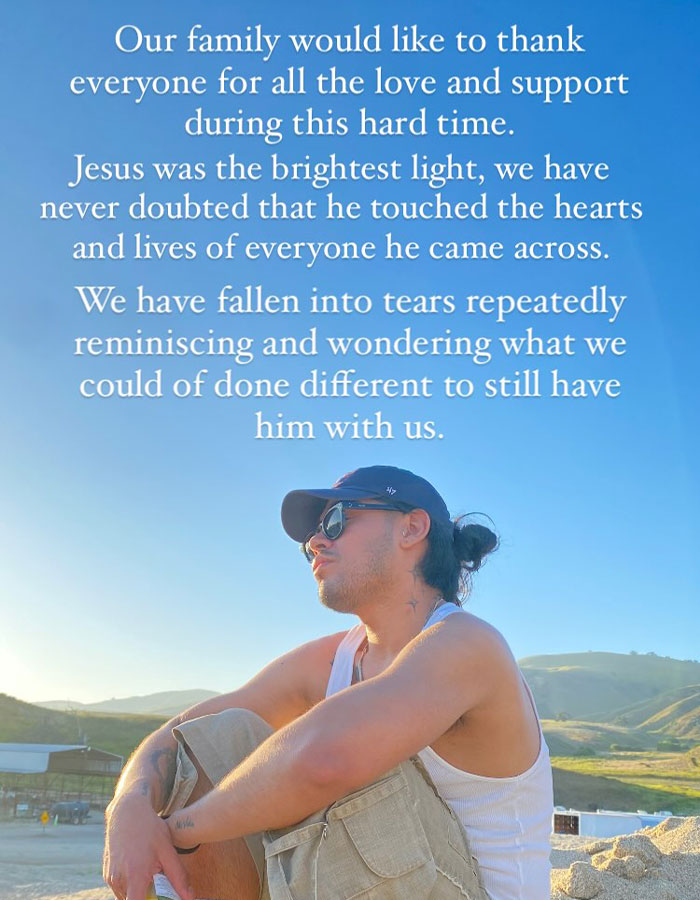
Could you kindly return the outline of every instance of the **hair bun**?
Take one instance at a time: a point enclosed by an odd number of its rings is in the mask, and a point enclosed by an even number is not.
[[[498,545],[498,537],[492,530],[481,524],[472,522],[462,523],[462,519],[458,519],[454,526],[454,548],[455,554],[460,563],[469,571],[475,571],[479,569],[487,555],[494,551]]]

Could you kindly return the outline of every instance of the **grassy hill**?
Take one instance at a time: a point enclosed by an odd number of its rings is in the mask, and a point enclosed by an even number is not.
[[[669,705],[652,716],[643,723],[641,727],[679,738],[700,739],[700,687],[696,693]]]
[[[522,659],[519,663],[535,697],[540,715],[544,718],[553,718],[566,713],[571,719],[591,721],[607,721],[625,708],[651,701],[660,695],[700,683],[700,663],[695,661],[682,661],[650,654],[621,654],[591,652],[529,657]],[[685,732],[690,738],[692,727]]]
[[[127,714],[173,716],[204,700],[217,695],[216,692],[199,689],[161,692],[148,695],[123,698],[113,698],[109,700],[88,704],[83,704],[72,701],[46,701],[35,705],[53,710],[114,713]]]
[[[700,694],[700,685],[693,684],[670,691],[664,691],[651,698],[613,711],[607,714],[605,718],[600,720],[616,724],[632,727],[640,726],[665,709],[681,700]]]
[[[614,745],[637,751],[654,750],[659,740],[659,736],[641,729],[636,729],[597,723],[578,721],[570,721],[562,722],[550,720],[542,720],[542,725],[546,740],[552,756],[575,756],[586,750],[591,749],[597,753],[608,752]]]
[[[638,728],[650,733],[686,741],[700,741],[700,685],[695,684],[672,691],[663,693],[650,699],[616,711],[607,717],[614,724]]]
[[[0,694],[0,742],[85,744],[123,756],[125,760],[142,739],[161,725],[166,719],[160,716],[122,715],[103,715],[81,712],[66,712],[50,710],[17,700],[4,694]]]

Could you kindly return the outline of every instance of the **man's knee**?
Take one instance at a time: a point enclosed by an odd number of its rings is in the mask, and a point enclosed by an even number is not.
[[[163,812],[169,814],[193,801],[209,790],[239,764],[272,733],[272,728],[259,716],[250,710],[236,708],[188,720],[172,730],[178,744],[176,774],[172,792]]]
[[[259,716],[249,710],[236,708],[204,716],[187,721],[172,730],[181,747],[186,748],[191,759],[196,759],[201,768],[212,783],[217,783],[246,758],[250,753],[273,733],[273,729]]]
[[[243,708],[231,708],[214,715],[223,725],[223,729],[230,729],[241,735],[244,741],[247,737],[247,742],[253,750],[273,733],[271,726],[261,717],[253,711]]]
[[[258,715],[248,709],[236,708],[190,720],[172,730],[179,744],[176,783],[167,812],[187,806],[199,799],[274,732],[272,728]],[[257,898],[260,894],[264,868],[264,852],[260,835],[200,846],[198,852],[180,858],[198,895],[229,899]]]

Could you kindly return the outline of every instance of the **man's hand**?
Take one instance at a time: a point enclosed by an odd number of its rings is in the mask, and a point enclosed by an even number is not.
[[[118,900],[147,900],[154,874],[163,872],[183,900],[195,900],[184,869],[174,848],[167,823],[155,813],[148,798],[144,796],[122,795],[111,807],[107,815],[107,825],[103,863],[103,877],[114,893]]]

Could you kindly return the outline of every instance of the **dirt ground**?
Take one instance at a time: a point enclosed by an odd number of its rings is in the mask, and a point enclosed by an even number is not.
[[[45,830],[39,823],[22,821],[0,822],[0,900],[95,900],[114,900],[111,891],[103,885],[101,874],[101,860],[104,838],[104,824],[94,811],[86,825],[48,825]],[[552,838],[562,848],[553,852],[553,865],[565,868],[572,860],[584,857],[574,849],[577,842],[581,844],[591,840],[582,838]]]
[[[111,891],[103,884],[101,876],[101,860],[104,838],[104,822],[93,812],[89,821],[83,825],[48,825],[45,829],[37,822],[16,821],[0,822],[0,900],[114,900]],[[552,836],[552,863],[555,869],[566,869],[573,861],[590,859],[580,848],[590,842],[592,838]]]
[[[37,900],[42,897],[58,900],[112,900],[113,894],[104,886],[101,876],[101,857],[104,838],[104,824],[94,811],[85,825],[48,825],[45,830],[40,823],[23,821],[0,822],[0,900]]]

